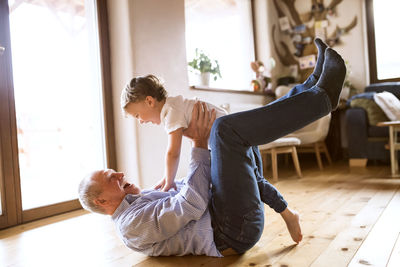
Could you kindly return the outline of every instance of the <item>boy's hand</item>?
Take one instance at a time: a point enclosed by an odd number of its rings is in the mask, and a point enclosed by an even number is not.
[[[161,189],[162,192],[166,192],[173,188],[176,190],[177,190],[177,188],[175,182],[173,180],[170,182],[168,182],[166,177],[165,177],[153,188],[156,190]]]

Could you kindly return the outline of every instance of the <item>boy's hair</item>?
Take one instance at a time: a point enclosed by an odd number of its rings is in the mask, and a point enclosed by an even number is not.
[[[146,76],[141,76],[133,78],[122,91],[121,96],[121,109],[125,112],[126,107],[129,103],[133,103],[138,102],[144,100],[148,95],[154,98],[158,101],[162,101],[167,97],[167,93],[161,81],[156,76],[152,75],[148,75]]]

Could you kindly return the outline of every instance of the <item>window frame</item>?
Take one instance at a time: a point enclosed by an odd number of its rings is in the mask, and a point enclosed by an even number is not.
[[[375,25],[374,18],[373,1],[375,0],[366,0],[366,12],[367,34],[368,47],[369,69],[369,73],[370,83],[390,82],[395,81],[400,81],[400,76],[396,78],[386,79],[379,79],[377,73],[376,47],[375,38]]]

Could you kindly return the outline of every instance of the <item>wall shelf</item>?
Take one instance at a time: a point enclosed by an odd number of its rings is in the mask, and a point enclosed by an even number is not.
[[[226,93],[247,94],[254,95],[269,96],[271,96],[270,95],[264,92],[256,92],[248,90],[234,90],[230,89],[214,88],[209,87],[205,86],[201,86],[195,85],[197,86],[190,86],[189,88],[192,90],[208,91]]]

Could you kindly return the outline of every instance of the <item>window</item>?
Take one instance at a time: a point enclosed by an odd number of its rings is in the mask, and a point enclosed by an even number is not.
[[[218,77],[216,81],[210,79],[209,87],[216,88],[238,90],[250,90],[250,84],[254,74],[250,67],[250,62],[255,61],[255,55],[253,31],[252,18],[252,0],[185,0],[186,43],[187,61],[190,62],[195,56],[196,49],[201,50],[213,60],[218,61],[222,78]],[[189,67],[189,81],[190,85],[197,85],[199,75],[191,72]]]
[[[382,1],[366,0],[367,12],[368,42],[369,50],[370,72],[370,82],[375,83],[385,81],[400,81],[400,53],[398,53],[398,45],[400,42],[400,36],[397,32],[397,30],[400,26],[400,18],[397,11],[400,10],[400,1],[396,0],[388,0]]]

